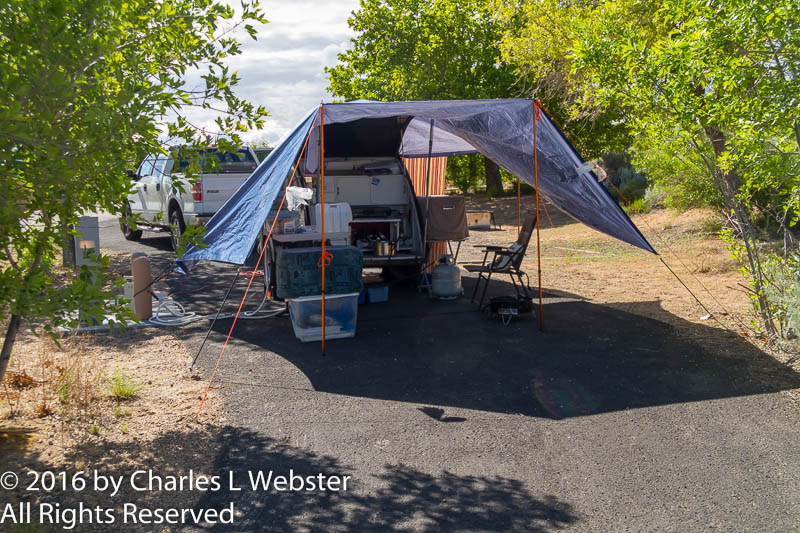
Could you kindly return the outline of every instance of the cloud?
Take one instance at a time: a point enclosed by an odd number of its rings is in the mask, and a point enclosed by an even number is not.
[[[283,0],[261,0],[262,9],[269,23],[258,29],[258,40],[253,41],[243,32],[236,33],[242,45],[242,54],[228,59],[227,63],[232,71],[236,71],[241,79],[236,91],[238,95],[258,105],[263,105],[270,113],[263,130],[247,133],[244,140],[266,140],[274,145],[296,125],[312,107],[331,98],[326,92],[327,82],[323,67],[336,65],[338,54],[348,48],[350,38],[354,35],[347,22],[351,12],[358,9],[358,0],[340,0],[332,3],[312,0],[296,0],[290,3]],[[214,112],[199,110],[191,115],[192,122],[214,130]],[[198,73],[186,77],[189,85],[202,83]]]

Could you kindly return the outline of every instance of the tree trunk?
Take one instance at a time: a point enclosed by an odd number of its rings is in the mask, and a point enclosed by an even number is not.
[[[15,340],[21,321],[20,315],[12,315],[9,322],[2,349],[0,352],[0,381],[1,383],[8,365]]]
[[[8,326],[2,349],[0,352],[0,382],[2,381],[10,359],[12,351],[22,318],[22,314],[12,314]],[[17,295],[16,302],[18,311],[27,309],[25,303],[30,295],[26,294],[28,280],[33,276],[37,274],[42,262],[44,251],[44,244],[40,240],[37,245],[34,260],[24,279],[21,292]],[[48,214],[44,212],[45,224],[45,233],[51,229],[51,220]]]
[[[793,122],[793,130],[795,134],[795,140],[799,150],[800,148],[800,124],[799,124],[797,119],[796,118]]]
[[[503,187],[500,172],[499,166],[488,158],[484,156],[484,163],[486,187],[486,192],[487,196],[491,196],[499,194],[503,191]]]
[[[66,239],[62,248],[62,266],[66,268],[75,268],[76,264],[75,249],[75,243],[73,235],[69,235],[64,238]]]
[[[738,171],[735,167],[722,176],[722,191],[742,232],[741,236],[745,247],[751,277],[753,278],[754,290],[757,296],[759,306],[758,310],[764,327],[768,334],[773,335],[777,333],[772,317],[771,308],[763,290],[765,281],[757,245],[757,238],[751,221],[745,207],[739,200],[737,196],[740,186]],[[727,138],[723,132],[715,128],[705,127],[705,132],[711,143],[715,154],[717,158],[727,150]],[[721,172],[717,167],[717,172]]]

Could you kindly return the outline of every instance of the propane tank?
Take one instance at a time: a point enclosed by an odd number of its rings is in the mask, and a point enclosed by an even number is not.
[[[439,265],[434,268],[431,275],[432,292],[435,297],[451,299],[460,296],[462,293],[460,269],[452,262],[452,256],[448,255],[441,255]]]

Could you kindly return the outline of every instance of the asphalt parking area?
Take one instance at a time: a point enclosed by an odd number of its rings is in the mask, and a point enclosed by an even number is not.
[[[545,330],[539,333],[534,315],[514,320],[508,327],[477,312],[466,299],[455,302],[432,301],[414,291],[392,287],[389,303],[360,306],[356,338],[329,342],[326,357],[321,356],[319,343],[302,344],[294,337],[288,317],[238,322],[220,365],[212,394],[223,401],[227,427],[217,434],[215,470],[244,479],[248,470],[271,470],[282,474],[351,476],[348,491],[226,492],[207,493],[197,507],[237,505],[239,530],[464,530],[468,531],[551,530],[794,530],[800,521],[800,453],[797,449],[798,405],[789,391],[800,386],[796,375],[743,340],[707,326],[682,321],[664,311],[658,302],[636,303],[636,314],[624,303],[600,306],[573,294],[546,292]],[[169,277],[170,287],[191,311],[214,313],[236,269],[201,263],[190,278]],[[199,373],[208,380],[231,322],[219,320],[199,359]],[[198,349],[208,323],[200,322],[179,332],[191,353]],[[170,255],[154,247],[154,270],[170,263]],[[226,309],[234,310],[245,284],[238,284]],[[251,308],[259,303],[257,291],[245,303]],[[508,292],[509,284],[496,284],[496,293]],[[464,278],[468,293],[474,281]]]

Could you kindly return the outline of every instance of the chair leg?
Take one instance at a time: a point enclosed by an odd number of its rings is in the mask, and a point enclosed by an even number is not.
[[[471,296],[471,303],[475,303],[475,297],[477,293],[482,277],[482,273],[483,272],[479,273],[479,277],[477,278],[475,286],[473,292]]]
[[[516,282],[514,278],[514,274],[512,270],[509,274],[518,299],[520,296],[520,292]]]
[[[531,298],[530,292],[529,292],[527,287],[526,286],[523,282],[523,280],[521,276],[521,272],[517,271],[517,276],[519,280],[519,284],[522,289],[524,296],[529,299]]]
[[[483,311],[483,304],[490,281],[492,273],[490,269],[485,282],[484,286],[479,304],[479,309]]]

